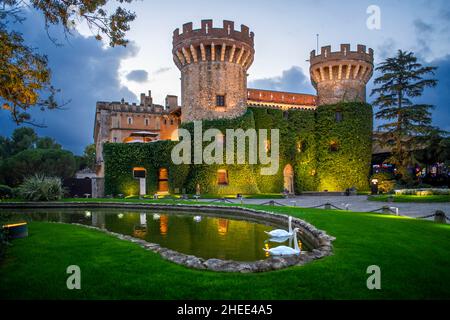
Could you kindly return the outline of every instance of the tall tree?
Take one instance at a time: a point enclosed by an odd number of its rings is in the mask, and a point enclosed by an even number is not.
[[[375,87],[371,94],[376,96],[374,103],[379,109],[376,113],[376,118],[385,121],[378,128],[380,132],[380,145],[391,146],[391,157],[386,160],[396,165],[397,171],[403,180],[409,182],[413,178],[408,168],[414,163],[413,150],[423,146],[427,138],[439,130],[431,125],[431,109],[435,106],[427,104],[414,104],[413,99],[421,96],[425,88],[437,86],[437,80],[430,77],[437,68],[420,64],[412,52],[405,52],[400,49],[395,57],[388,58],[375,68],[382,75],[374,80]]]
[[[36,142],[36,148],[41,149],[62,149],[62,146],[58,143],[53,138],[49,137],[40,137],[42,138],[38,138]]]
[[[51,71],[48,66],[48,61],[46,56],[37,53],[37,49],[26,45],[21,33],[14,31],[14,26],[24,20],[23,11],[32,7],[43,15],[47,32],[51,25],[58,25],[62,27],[66,36],[71,34],[74,27],[77,23],[85,22],[98,41],[105,37],[109,40],[109,46],[125,46],[128,42],[124,34],[130,29],[129,23],[135,19],[135,14],[121,7],[122,3],[129,3],[134,0],[115,0],[119,3],[118,7],[113,5],[111,0],[31,0],[27,1],[21,0],[0,0],[0,108],[9,111],[13,121],[17,124],[27,123],[38,125],[30,118],[29,109],[36,107],[42,110],[59,108],[64,103],[57,103],[55,96],[58,92],[51,84]],[[107,8],[115,8],[114,13],[108,13]]]

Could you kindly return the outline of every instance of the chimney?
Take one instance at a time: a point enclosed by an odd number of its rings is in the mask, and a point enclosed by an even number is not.
[[[174,109],[178,107],[178,97],[173,95],[167,95],[165,100],[165,104],[166,110]]]

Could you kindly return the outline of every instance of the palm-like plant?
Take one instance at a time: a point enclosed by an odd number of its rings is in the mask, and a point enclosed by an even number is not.
[[[371,95],[377,95],[373,104],[379,108],[375,115],[377,119],[386,120],[378,128],[381,145],[387,145],[391,147],[391,157],[386,160],[395,165],[403,180],[409,181],[411,176],[407,168],[414,163],[413,151],[419,147],[423,147],[427,138],[439,130],[431,125],[432,120],[430,110],[435,106],[427,104],[414,104],[412,99],[420,97],[426,87],[434,87],[438,84],[436,79],[426,78],[429,74],[433,75],[437,67],[427,66],[422,66],[412,52],[406,52],[399,50],[395,57],[388,58],[377,66],[376,70],[382,74],[374,80],[374,84],[379,86],[373,89]]]
[[[24,181],[18,188],[19,194],[23,199],[31,201],[50,201],[57,200],[61,199],[64,194],[64,189],[60,178],[52,177],[47,177],[43,175],[38,174],[27,178]]]

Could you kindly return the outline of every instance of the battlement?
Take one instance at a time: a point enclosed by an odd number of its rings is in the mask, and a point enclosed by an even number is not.
[[[253,47],[254,43],[254,33],[250,31],[248,26],[241,25],[240,31],[234,29],[234,21],[223,20],[223,28],[213,28],[213,20],[209,19],[210,20],[201,20],[201,29],[193,29],[193,22],[186,23],[183,25],[181,35],[179,28],[175,29],[173,33],[173,43],[174,47],[186,41],[190,42],[201,39],[205,39],[205,37],[217,39],[231,39],[243,42]]]
[[[312,66],[318,63],[340,60],[357,60],[364,61],[368,63],[373,64],[373,57],[374,51],[370,48],[366,51],[366,45],[357,44],[357,51],[351,51],[350,44],[341,44],[340,51],[331,52],[331,46],[325,46],[321,47],[320,54],[316,54],[316,50],[311,51],[310,56],[310,62]]]
[[[187,65],[204,61],[227,62],[234,63],[242,66],[244,70],[247,70],[253,62],[254,54],[254,33],[249,31],[248,26],[242,25],[240,31],[235,30],[233,21],[223,20],[223,28],[213,28],[213,20],[202,20],[200,29],[193,30],[193,26],[192,21],[183,25],[183,31],[182,35],[177,28],[173,35],[173,58],[176,65],[180,69]]]
[[[317,89],[318,95],[318,105],[331,104],[337,103],[343,101],[357,101],[366,102],[366,85],[373,73],[373,63],[374,53],[372,49],[366,50],[366,46],[362,45],[357,45],[356,51],[351,51],[350,44],[341,44],[340,51],[331,52],[331,46],[325,46],[321,48],[321,52],[317,56],[315,50],[311,51],[310,58],[310,76],[313,86]]]

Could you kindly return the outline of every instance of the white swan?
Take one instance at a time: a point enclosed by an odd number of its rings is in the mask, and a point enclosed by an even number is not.
[[[290,215],[288,219],[289,223],[288,227],[289,231],[288,231],[281,229],[276,229],[269,232],[265,231],[264,232],[272,237],[276,238],[287,237],[293,236],[292,235],[292,228],[291,224],[292,218]]]
[[[193,219],[195,222],[200,222],[202,219],[202,217],[200,216],[194,216]]]
[[[153,213],[153,220],[159,220],[160,219],[160,215],[155,213],[154,215]]]
[[[294,255],[298,255],[301,251],[298,245],[297,236],[297,231],[300,229],[296,228],[293,230],[294,238],[294,248],[289,247],[284,245],[269,249],[263,248],[264,251],[268,252],[272,255],[279,256]]]
[[[265,242],[271,242],[282,243],[288,240],[290,240],[293,238],[290,236],[286,236],[282,237],[272,237],[266,240]]]

